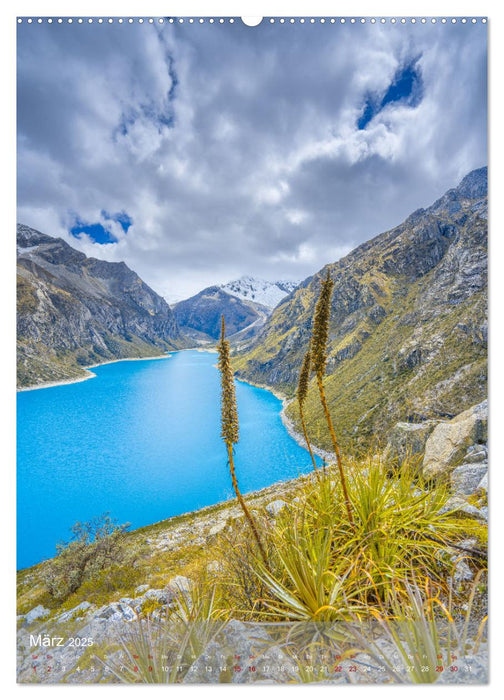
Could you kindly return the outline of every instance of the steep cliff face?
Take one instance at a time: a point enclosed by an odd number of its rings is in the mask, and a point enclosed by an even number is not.
[[[367,443],[399,420],[416,421],[428,418],[451,417],[486,397],[487,287],[487,168],[482,168],[467,175],[457,188],[450,190],[429,208],[416,211],[402,224],[361,245],[344,258],[328,266],[301,284],[285,302],[277,307],[248,352],[234,358],[238,374],[246,379],[279,388],[291,396],[296,386],[301,361],[308,346],[313,315],[321,281],[328,268],[335,283],[333,298],[326,386],[335,420],[343,443]],[[312,435],[323,445],[328,445],[322,416],[313,386],[307,404]],[[296,420],[296,411],[293,403],[287,413]]]
[[[74,249],[62,240],[48,236],[18,223],[17,232],[17,304],[18,384],[23,386],[77,377],[83,374],[82,366],[114,359],[161,354],[166,351],[184,347],[186,342],[168,304],[123,263],[111,263],[88,257]]]

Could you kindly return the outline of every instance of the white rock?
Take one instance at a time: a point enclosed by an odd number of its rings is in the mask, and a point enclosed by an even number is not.
[[[486,400],[458,415],[450,421],[438,424],[426,442],[425,453],[423,463],[423,473],[428,478],[437,478],[450,472],[462,459],[470,446],[476,443],[483,443],[487,438],[488,406]]]
[[[150,589],[144,594],[143,599],[144,602],[148,600],[155,600],[162,604],[166,604],[166,603],[170,602],[170,597],[165,589]]]
[[[453,492],[458,495],[469,496],[477,490],[479,484],[487,471],[487,464],[470,464],[463,464],[455,468],[451,474],[451,483]]]
[[[222,568],[222,564],[218,561],[214,560],[214,561],[209,562],[206,568],[207,568],[207,572],[212,573],[218,573]]]
[[[111,622],[117,622],[122,620],[129,621],[137,619],[137,614],[129,605],[122,603],[111,603],[100,610],[97,616],[99,618],[107,620]]]
[[[186,594],[190,593],[192,586],[191,580],[181,575],[177,575],[172,579],[169,582],[166,588],[170,591],[174,593],[179,593]]]
[[[221,532],[221,531],[225,529],[226,525],[226,521],[222,521],[217,523],[210,528],[208,532],[208,536],[214,536]]]
[[[282,500],[276,500],[266,505],[265,509],[268,514],[272,517],[276,517],[276,516],[283,508],[287,506],[286,502]]]
[[[50,610],[45,608],[41,605],[38,605],[27,613],[24,617],[27,624],[30,624],[36,620],[46,616],[50,614]]]
[[[464,581],[471,581],[474,577],[474,575],[467,563],[465,559],[460,557],[455,560],[456,562],[455,568],[453,576],[455,583],[458,584]]]
[[[71,618],[75,618],[80,617],[79,613],[83,613],[91,607],[91,603],[84,601],[72,609],[66,612],[59,616],[58,622],[65,622],[71,619]]]
[[[486,492],[488,492],[488,471],[487,471],[481,480],[478,485],[477,490],[482,490]]]

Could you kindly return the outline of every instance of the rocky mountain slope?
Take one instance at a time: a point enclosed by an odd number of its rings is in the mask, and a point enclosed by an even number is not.
[[[221,326],[221,316],[225,315],[227,334],[234,344],[246,344],[256,335],[264,324],[273,308],[298,285],[294,282],[270,282],[253,278],[249,276],[245,276],[224,285],[208,287],[192,297],[177,303],[173,307],[175,317],[183,332],[196,342],[206,343],[213,342],[219,337]]]
[[[341,441],[347,445],[366,445],[378,435],[382,441],[388,429],[398,421],[417,422],[432,418],[449,418],[484,399],[487,391],[487,168],[482,168],[468,174],[456,188],[450,190],[431,206],[414,212],[405,222],[361,245],[341,260],[331,264],[303,282],[273,313],[249,349],[233,360],[240,376],[255,383],[269,385],[293,396],[301,363],[309,342],[313,315],[321,281],[328,269],[334,281],[326,387],[332,413]],[[310,432],[317,444],[329,446],[317,394],[312,382],[307,402]],[[287,408],[287,416],[297,421],[295,402]]]
[[[18,386],[24,386],[85,376],[84,366],[121,358],[160,355],[167,351],[183,347],[187,344],[168,304],[123,263],[112,263],[88,257],[73,248],[61,239],[48,236],[19,223],[17,229],[17,328]]]
[[[270,310],[259,304],[236,297],[216,285],[203,290],[194,296],[174,305],[173,312],[176,320],[183,332],[196,342],[214,342],[219,336],[221,329],[221,317],[225,315],[227,335],[232,335],[251,326],[255,327],[263,324]]]

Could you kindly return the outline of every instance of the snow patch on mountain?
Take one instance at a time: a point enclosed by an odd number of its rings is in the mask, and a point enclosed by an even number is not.
[[[220,286],[222,290],[238,298],[259,303],[272,309],[278,305],[280,301],[296,288],[300,282],[292,281],[278,281],[272,282],[247,276],[244,276],[239,279]]]

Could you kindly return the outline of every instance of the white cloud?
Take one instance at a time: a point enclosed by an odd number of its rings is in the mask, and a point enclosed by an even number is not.
[[[154,288],[171,298],[196,292],[204,286],[248,273],[267,278],[303,278],[364,240],[402,221],[412,210],[429,204],[470,170],[486,163],[485,44],[482,26],[347,26],[289,27],[262,25],[251,33],[238,26],[204,26],[24,26],[19,36],[19,220],[52,235],[60,235],[87,254],[111,260],[123,259]],[[369,93],[384,94],[399,66],[417,57],[423,82],[423,99],[416,108],[391,103],[360,132],[355,125]],[[101,222],[102,212],[127,212],[134,222],[126,234],[114,223],[118,244],[101,246],[87,239],[75,240],[68,232],[76,216],[87,222]]]

